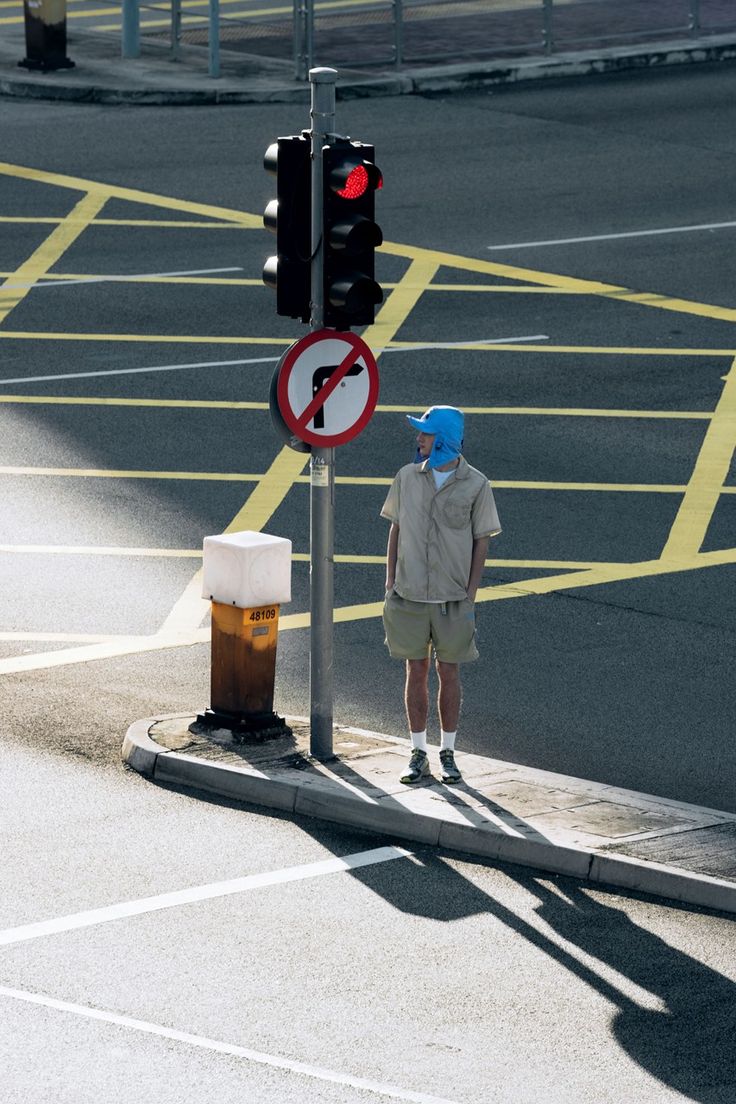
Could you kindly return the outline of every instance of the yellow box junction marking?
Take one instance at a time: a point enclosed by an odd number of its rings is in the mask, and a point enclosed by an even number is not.
[[[263,530],[309,462],[309,455],[296,452],[285,445],[255,488],[242,508],[225,529],[225,533]],[[413,262],[406,273],[379,312],[375,322],[365,333],[364,340],[373,345],[380,341],[389,341],[403,323],[436,270],[436,265]],[[165,639],[197,630],[210,605],[201,598],[202,568],[194,576],[183,594],[160,628],[159,635]]]
[[[60,222],[47,238],[35,251],[0,287],[0,326],[13,309],[26,297],[36,281],[43,277],[89,225],[105,204],[107,197],[99,193],[84,196],[75,206],[67,218]]]
[[[482,588],[477,597],[484,602],[735,563],[736,548],[702,554],[700,547],[721,494],[736,494],[736,488],[723,486],[736,440],[736,364],[734,360],[715,412],[580,410],[510,407],[467,407],[469,414],[692,419],[709,421],[705,436],[688,485],[557,483],[534,481],[494,481],[494,486],[533,490],[622,491],[683,495],[680,507],[660,559],[633,564],[519,560],[491,561],[499,566],[564,572],[541,578]],[[54,227],[48,238],[17,271],[5,273],[4,294],[0,287],[0,338],[19,340],[161,342],[285,346],[286,340],[265,337],[19,332],[2,328],[9,314],[39,279],[63,279],[47,271],[89,226],[129,226],[186,229],[262,229],[261,217],[250,213],[0,162],[0,174],[83,193],[67,216],[23,220],[6,214],[2,220],[45,223]],[[722,321],[736,322],[735,309],[628,289],[614,285],[395,243],[385,243],[381,250],[410,262],[402,280],[384,287],[394,289],[365,338],[376,350],[424,348],[426,343],[395,340],[397,331],[426,292],[588,295]],[[199,628],[202,607],[196,576],[154,637],[69,634],[0,634],[0,639],[79,641],[79,648],[0,661],[0,671],[24,670],[208,640],[208,630]],[[66,475],[128,478],[215,479],[255,482],[254,490],[227,530],[264,527],[293,485],[305,482],[306,456],[283,449],[265,474],[95,471],[83,469],[1,468],[7,474]],[[736,348],[688,348],[584,346],[514,343],[498,345],[468,341],[456,347],[486,354],[493,352],[661,357],[735,358]],[[0,395],[0,404],[45,402],[263,410],[266,403],[216,403],[181,400],[140,400]],[[100,218],[100,210],[110,198],[190,215],[187,220]],[[0,551],[53,552],[75,554],[202,556],[197,550],[73,548],[4,545]],[[480,285],[433,283],[440,267],[516,282]],[[208,283],[259,286],[258,279],[141,276],[133,279],[170,283]],[[336,622],[379,616],[381,602],[358,604],[335,610]],[[281,630],[308,625],[308,613],[283,616]],[[340,563],[383,563],[383,556],[337,556]],[[386,485],[389,479],[338,477],[338,481],[360,485]],[[378,411],[409,412],[418,407],[385,406]]]
[[[736,444],[736,359],[727,375],[720,400],[712,417],[675,520],[662,553],[662,561],[688,561],[699,552],[722,492]]]

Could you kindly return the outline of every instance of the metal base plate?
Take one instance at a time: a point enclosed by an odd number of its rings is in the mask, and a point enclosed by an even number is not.
[[[197,722],[209,728],[223,728],[232,731],[234,742],[241,743],[279,738],[285,736],[292,736],[292,730],[282,717],[271,711],[262,713],[234,714],[207,708],[204,712],[197,715]]]

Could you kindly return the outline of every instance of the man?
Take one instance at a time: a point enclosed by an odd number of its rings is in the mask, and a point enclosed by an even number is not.
[[[438,708],[441,730],[440,762],[442,782],[453,784],[462,780],[453,755],[461,702],[460,663],[476,659],[474,601],[484,567],[489,539],[501,531],[492,492],[486,477],[463,458],[464,415],[458,408],[434,405],[419,418],[407,416],[408,423],[418,431],[416,461],[399,469],[380,514],[392,523],[388,537],[384,622],[390,656],[406,660],[405,704],[412,745],[410,762],[400,781],[411,785],[430,775],[427,747],[428,689],[430,650],[434,648],[439,683]]]

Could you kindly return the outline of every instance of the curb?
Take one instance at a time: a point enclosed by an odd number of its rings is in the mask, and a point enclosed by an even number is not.
[[[626,856],[604,854],[590,849],[508,835],[489,824],[481,827],[458,824],[398,807],[383,808],[350,795],[304,787],[295,782],[272,778],[252,768],[207,762],[181,752],[167,750],[149,738],[149,729],[157,721],[170,718],[145,718],[130,725],[122,745],[122,762],[151,781],[198,790],[292,814],[312,817],[396,838],[473,855],[488,861],[501,861],[581,879],[592,883],[626,889],[725,912],[736,913],[736,883]]]
[[[698,64],[736,59],[736,33],[690,39],[649,43],[516,59],[419,67],[388,75],[368,76],[346,73],[336,87],[337,101],[416,94],[422,95],[491,88],[540,80],[601,75],[641,69],[656,69],[684,64]],[[88,85],[80,82],[80,68],[72,78],[59,74],[47,77],[0,76],[0,96],[67,102],[138,106],[215,106],[221,104],[309,103],[309,84],[283,79],[264,70],[255,78],[224,77],[219,82],[208,77],[203,69],[189,71],[190,86],[163,87],[152,84],[146,88],[144,75],[138,88],[102,84],[96,72]],[[125,72],[126,79],[135,78],[136,62],[130,62]],[[260,59],[238,54],[237,59],[257,64]],[[14,64],[6,58],[3,66]],[[103,71],[99,61],[94,68]]]

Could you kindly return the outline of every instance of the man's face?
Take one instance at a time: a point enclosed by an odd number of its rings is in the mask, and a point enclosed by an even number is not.
[[[436,435],[422,432],[419,432],[417,439],[418,450],[421,457],[425,459],[430,456]]]

